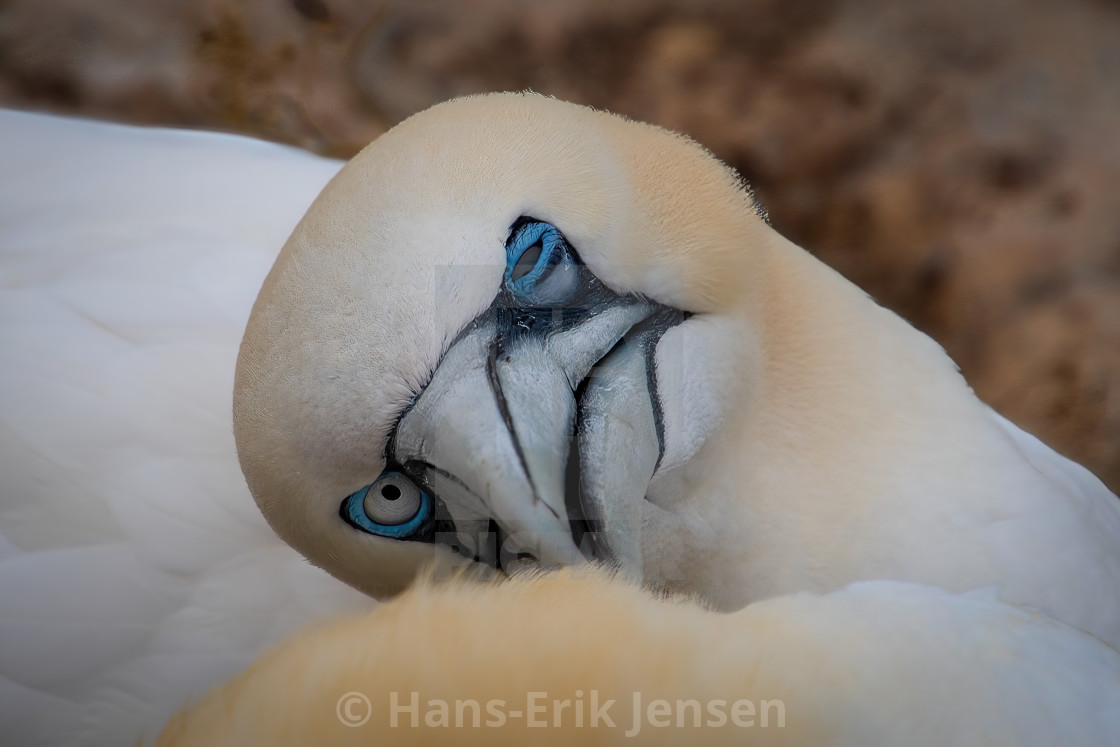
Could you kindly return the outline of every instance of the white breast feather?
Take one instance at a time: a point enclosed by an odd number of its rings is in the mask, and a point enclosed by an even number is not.
[[[249,663],[264,648],[313,619],[371,602],[307,563],[269,530],[243,484],[231,435],[230,402],[237,347],[260,282],[296,221],[340,164],[274,145],[222,135],[138,129],[2,111],[0,118],[0,474],[0,732],[8,745],[130,745],[142,731],[152,738],[173,712]]]

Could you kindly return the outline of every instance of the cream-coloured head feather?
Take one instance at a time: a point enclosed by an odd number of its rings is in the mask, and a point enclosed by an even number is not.
[[[399,589],[432,548],[360,538],[338,520],[338,501],[377,476],[385,466],[386,442],[403,410],[424,387],[455,337],[492,302],[501,285],[509,227],[523,214],[558,225],[592,272],[618,294],[635,294],[694,312],[725,312],[742,301],[737,279],[751,274],[760,254],[742,251],[744,237],[752,246],[776,240],[732,172],[687,139],[647,125],[535,95],[497,95],[461,99],[414,116],[366,148],[326,188],[296,229],[265,283],[248,327],[239,363],[234,410],[239,452],[248,481],[265,515],[285,539],[342,578],[377,594]],[[709,208],[701,214],[683,207],[695,202]]]
[[[866,578],[929,583],[956,591],[995,585],[1005,600],[1033,606],[1120,644],[1120,504],[1095,478],[1003,421],[977,400],[940,347],[767,226],[731,171],[696,144],[658,128],[536,95],[500,94],[453,100],[411,117],[365,149],[329,184],[290,238],[260,293],[241,348],[234,408],[239,457],[254,497],[277,532],[319,566],[367,592],[384,595],[402,589],[426,563],[490,565],[508,570],[522,562],[579,563],[585,557],[607,560],[653,586],[696,594],[723,610],[797,590],[829,591]],[[524,258],[546,255],[540,242],[526,250],[525,226],[558,232],[561,260],[537,263],[532,272],[577,271],[581,286],[559,303],[538,303],[515,284]],[[415,524],[397,524],[402,489],[415,508]]]

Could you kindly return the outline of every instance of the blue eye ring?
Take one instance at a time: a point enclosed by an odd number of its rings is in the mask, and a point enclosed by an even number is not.
[[[506,287],[515,299],[532,306],[558,305],[568,300],[579,290],[579,264],[574,252],[560,231],[550,224],[540,221],[530,220],[515,228],[507,244],[507,261],[504,280]]]
[[[372,483],[344,498],[341,508],[341,513],[344,519],[353,526],[370,534],[396,539],[406,539],[417,533],[426,523],[432,512],[432,500],[430,495],[419,487],[406,475],[394,470],[386,470]],[[386,496],[385,500],[394,502],[402,497],[416,505],[415,513],[398,523],[393,522],[383,523],[371,517],[367,499],[378,500],[378,494]],[[395,490],[397,497],[389,498],[391,490]]]

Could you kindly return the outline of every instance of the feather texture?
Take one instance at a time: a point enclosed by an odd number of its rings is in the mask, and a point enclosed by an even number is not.
[[[939,589],[894,582],[864,582],[824,596],[803,593],[752,604],[735,614],[716,614],[677,600],[653,598],[626,584],[584,572],[569,570],[541,577],[522,577],[502,585],[449,584],[413,590],[367,615],[334,622],[285,642],[238,678],[171,723],[157,744],[161,747],[343,745],[551,745],[676,744],[833,746],[970,744],[996,746],[1115,745],[1120,729],[1120,653],[1078,630],[979,595],[957,596]]]
[[[416,394],[423,410],[428,380],[482,380],[480,346],[461,364],[454,341],[491,306],[502,285],[510,226],[525,215],[559,229],[591,274],[611,289],[692,313],[657,342],[654,386],[663,416],[665,459],[650,477],[642,438],[617,437],[613,448],[592,448],[620,475],[621,484],[598,483],[596,460],[581,454],[577,465],[584,492],[608,495],[615,511],[597,511],[602,545],[628,548],[617,560],[651,586],[697,596],[725,611],[797,591],[829,592],[862,580],[893,579],[961,592],[997,585],[1003,602],[1033,607],[1120,647],[1120,501],[1087,472],[1005,422],[979,401],[943,348],[764,222],[730,170],[697,144],[659,128],[534,94],[489,94],[446,101],[403,121],[352,159],[312,205],[276,260],[250,318],[239,360],[233,417],[243,470],[265,516],[281,536],[333,574],[375,595],[396,591],[426,562],[461,559],[441,545],[401,542],[353,531],[337,518],[338,500],[382,473],[388,458],[434,463],[482,497],[504,495],[483,513],[529,547],[548,534],[550,558],[576,546],[557,510],[535,516],[509,434],[487,394],[452,397],[440,426],[406,441],[431,446],[427,451],[387,440]],[[584,406],[590,387],[579,396],[581,445],[592,411],[648,437],[654,417],[622,404]],[[544,436],[552,416],[540,415],[535,461],[561,474],[570,462],[564,435]],[[521,366],[518,350],[508,350],[502,365]],[[564,383],[540,399],[567,398]]]
[[[414,141],[401,129],[374,146],[324,192],[273,275],[289,293],[257,302],[273,329],[303,333],[304,348],[280,343],[248,366],[249,374],[287,388],[261,387],[242,415],[262,429],[239,436],[268,492],[276,528],[302,537],[308,556],[357,584],[376,574],[382,590],[402,588],[432,552],[416,543],[373,543],[338,522],[336,501],[376,473],[392,418],[430,374],[442,349],[493,296],[497,280],[445,272],[447,263],[485,269],[527,197],[520,175],[502,156],[514,142],[583,167],[527,171],[544,185],[531,212],[545,215],[560,194],[587,264],[613,286],[703,310],[657,351],[668,407],[667,473],[650,482],[643,563],[665,584],[740,613],[726,617],[647,597],[616,582],[567,574],[507,587],[450,586],[416,591],[389,609],[295,639],[167,732],[187,744],[368,740],[370,732],[338,728],[335,687],[442,690],[453,698],[456,682],[519,698],[519,686],[578,687],[572,677],[605,677],[621,693],[674,681],[714,687],[755,671],[753,696],[789,698],[807,719],[761,743],[854,744],[907,741],[1047,744],[1060,737],[1104,745],[1117,731],[1117,652],[1064,622],[1115,644],[1120,634],[1120,506],[1097,479],[979,404],[939,347],[759,222],[725,168],[679,137],[536,97],[469,98],[424,115],[436,128]],[[373,604],[301,559],[271,532],[244,486],[229,425],[234,363],[250,305],[286,235],[341,164],[272,145],[226,136],[129,128],[0,112],[0,690],[0,736],[20,745],[119,745],[156,732],[174,710],[250,663],[263,649],[311,621]],[[992,585],[991,599],[881,581],[817,597],[862,579],[918,582],[959,592]],[[631,219],[622,245],[610,217]],[[427,743],[431,736],[408,730],[392,738]],[[635,249],[653,246],[656,261],[645,267]],[[653,532],[649,511],[674,518]],[[478,185],[492,167],[502,172],[489,189]],[[655,147],[673,156],[665,163],[647,158]],[[466,735],[490,744],[491,731]]]
[[[270,531],[244,486],[231,435],[230,402],[237,347],[255,292],[292,226],[340,164],[282,147],[224,135],[130,128],[5,111],[0,114],[0,475],[0,734],[7,745],[121,745],[155,734],[172,712],[251,662],[260,650],[318,616],[369,605],[369,600],[309,565]]]

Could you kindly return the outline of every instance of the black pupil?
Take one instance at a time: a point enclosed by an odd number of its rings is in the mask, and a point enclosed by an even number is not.
[[[401,492],[397,486],[390,484],[381,487],[381,494],[383,498],[390,501],[394,501],[400,498]]]
[[[511,273],[511,279],[516,281],[528,274],[535,268],[543,251],[542,241],[538,240],[523,253],[516,263]]]

